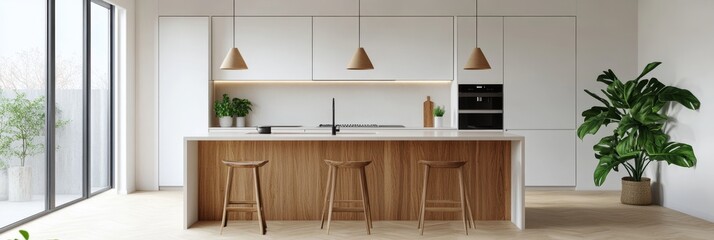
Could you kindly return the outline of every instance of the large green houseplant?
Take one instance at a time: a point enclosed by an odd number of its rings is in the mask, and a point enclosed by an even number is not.
[[[655,78],[646,79],[642,78],[656,68],[661,62],[654,62],[647,65],[637,78],[623,83],[610,69],[597,77],[597,81],[605,84],[606,88],[601,91],[605,97],[599,95],[587,90],[585,92],[602,103],[604,106],[595,106],[583,112],[584,122],[577,130],[578,137],[582,139],[588,134],[596,134],[601,127],[611,124],[617,124],[611,135],[603,137],[594,147],[595,155],[599,162],[594,172],[594,181],[597,186],[601,186],[611,170],[618,171],[620,167],[624,168],[630,176],[623,178],[622,202],[628,204],[646,205],[651,203],[650,180],[642,176],[645,170],[653,161],[661,161],[683,167],[694,167],[697,161],[692,146],[684,143],[673,142],[665,132],[665,125],[670,118],[661,110],[670,103],[675,102],[693,110],[699,109],[701,103],[690,91],[671,86],[666,86]]]

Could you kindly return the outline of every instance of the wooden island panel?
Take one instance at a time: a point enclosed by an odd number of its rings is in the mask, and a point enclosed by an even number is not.
[[[227,170],[221,160],[243,161],[270,160],[260,171],[266,218],[270,220],[319,220],[326,184],[327,168],[322,159],[342,161],[373,160],[372,164],[367,167],[367,179],[372,209],[373,220],[416,220],[423,178],[423,167],[418,164],[418,160],[469,161],[464,170],[475,220],[511,220],[511,153],[509,141],[200,141],[198,147],[198,221],[219,221],[221,217]],[[458,200],[458,180],[455,170],[433,169],[430,176],[428,199],[439,199]],[[335,199],[361,199],[357,171],[339,170]],[[235,174],[232,195],[232,199],[253,199],[252,172],[240,168]],[[460,219],[460,213],[434,213],[428,212],[426,216],[428,220],[447,220]],[[362,220],[363,215],[352,213],[334,213],[334,219]],[[258,219],[251,213],[230,213],[229,219]]]

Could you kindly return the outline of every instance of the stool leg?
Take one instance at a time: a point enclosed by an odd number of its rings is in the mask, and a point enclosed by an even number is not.
[[[360,167],[360,172],[359,176],[360,180],[360,186],[362,195],[362,199],[363,211],[368,235],[371,234],[370,229],[369,211],[369,207],[367,203],[368,199],[367,198],[366,187],[366,183],[364,173],[364,169]]]
[[[227,209],[229,201],[229,197],[230,195],[232,182],[233,170],[231,167],[228,167],[228,172],[224,197],[224,203],[222,217],[221,225],[219,234],[221,234],[222,236],[223,228],[227,226],[227,220],[228,222],[227,215]]]
[[[473,213],[471,207],[469,196],[469,192],[467,187],[465,188],[467,189],[465,192],[466,198],[466,202],[468,213],[469,218],[472,230],[473,229],[475,229],[475,225],[473,217]]]
[[[328,165],[328,171],[326,183],[325,192],[324,198],[322,211],[321,214],[321,229],[323,229],[325,221],[325,217],[328,204],[329,195],[330,191],[329,191],[331,184],[330,185],[332,172],[332,167]]]
[[[330,195],[329,206],[327,224],[327,234],[329,235],[330,230],[330,226],[333,210],[334,201],[335,189],[336,182],[337,168],[332,166],[331,165],[332,170],[332,174],[330,182]]]
[[[259,226],[261,231],[261,234],[265,235],[266,231],[266,228],[264,220],[262,199],[260,189],[259,172],[257,167],[253,168],[254,176],[255,195],[258,218],[259,222]]]
[[[424,228],[425,228],[424,224],[425,212],[426,204],[427,186],[429,175],[429,170],[430,166],[426,165],[424,167],[424,177],[422,193],[421,201],[421,205],[419,223],[420,235],[423,235]]]
[[[362,177],[363,175],[364,187],[366,196],[365,200],[366,200],[368,214],[369,218],[369,222],[370,228],[373,228],[373,224],[371,212],[371,205],[369,191],[367,182],[366,171],[364,167],[362,167],[361,171]]]
[[[458,172],[460,191],[460,197],[462,214],[465,232],[467,236],[468,234],[468,223],[467,225],[468,218],[466,212],[466,201],[464,185],[463,171],[463,167],[461,167]]]

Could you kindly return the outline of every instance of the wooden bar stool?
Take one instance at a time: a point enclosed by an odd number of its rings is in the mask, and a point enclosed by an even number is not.
[[[372,223],[371,208],[369,200],[369,195],[367,187],[367,183],[365,169],[372,161],[353,161],[343,162],[327,160],[324,160],[328,167],[328,174],[327,181],[328,185],[326,188],[322,212],[321,215],[321,229],[323,228],[325,221],[325,212],[328,211],[327,222],[327,232],[329,235],[330,229],[330,224],[333,212],[363,212],[366,223],[367,233],[371,234]],[[337,170],[341,168],[352,169],[358,169],[359,171],[362,200],[334,200],[335,192]],[[344,203],[350,204],[353,203],[360,203],[361,202],[363,207],[334,207],[335,204]]]
[[[424,165],[424,176],[421,200],[421,204],[419,212],[419,216],[418,229],[420,229],[420,234],[423,235],[424,228],[424,217],[426,211],[451,212],[461,212],[462,214],[464,225],[465,234],[468,235],[468,227],[475,228],[470,203],[466,189],[463,171],[466,162],[452,161],[419,161],[419,163]],[[453,169],[458,170],[459,185],[460,193],[460,201],[440,200],[426,200],[427,192],[427,188],[429,177],[430,168]],[[460,204],[460,207],[426,207],[427,203],[448,204]]]
[[[258,214],[259,223],[261,234],[265,235],[267,226],[263,209],[262,194],[260,185],[259,168],[268,163],[267,159],[266,161],[247,161],[243,162],[223,161],[224,165],[228,166],[228,171],[225,194],[220,232],[221,235],[225,226],[226,228],[228,220],[227,217],[227,212],[231,211],[234,212],[257,212]],[[238,200],[234,201],[230,199],[231,187],[232,187],[233,173],[236,168],[248,168],[253,170],[255,191],[255,201],[245,200]],[[247,206],[240,206],[242,205],[249,205]]]

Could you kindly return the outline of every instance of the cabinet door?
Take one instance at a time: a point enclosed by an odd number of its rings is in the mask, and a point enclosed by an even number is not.
[[[476,46],[476,32],[476,17],[458,17],[457,20],[457,50],[458,60],[456,68],[458,75],[457,79],[459,84],[503,84],[503,17],[479,17],[478,24],[478,44],[489,62],[491,70],[465,70],[463,69],[472,51]]]
[[[159,186],[183,186],[184,163],[183,156],[183,137],[190,135],[198,135],[207,133],[209,110],[209,79],[210,69],[209,55],[210,49],[209,44],[209,17],[160,17],[159,22],[159,81],[158,85],[159,97],[158,101]]]
[[[239,17],[236,21],[236,46],[241,53],[248,66],[248,70],[221,70],[220,66],[229,50],[233,45],[233,33],[232,29],[233,21],[232,17],[213,17],[212,48],[212,76],[214,80],[312,80],[312,21],[310,17]]]
[[[504,23],[504,124],[506,129],[575,129],[576,119],[576,78],[575,17],[505,17]]]
[[[525,136],[526,142],[526,151],[525,178],[526,186],[575,186],[576,182],[576,130],[520,130],[518,131],[507,131],[510,133]]]
[[[346,70],[347,65],[358,47],[358,19],[354,17],[316,17],[314,25],[314,80],[453,80],[453,17],[363,17],[361,21],[361,41],[375,68],[374,70],[360,71],[354,71]]]

